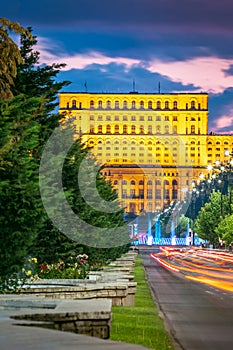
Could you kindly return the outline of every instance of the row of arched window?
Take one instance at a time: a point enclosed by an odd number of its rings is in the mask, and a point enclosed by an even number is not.
[[[167,100],[163,103],[159,100],[155,102],[150,100],[146,103],[142,100],[138,102],[134,100],[130,103],[126,100],[124,100],[121,104],[119,100],[114,100],[116,101],[112,102],[108,99],[104,104],[102,100],[98,100],[96,104],[94,100],[91,100],[90,103],[89,108],[92,109],[151,109],[162,110],[160,109],[169,110],[177,110],[178,108],[178,102],[176,101],[171,102]],[[190,103],[186,103],[185,109],[189,109],[193,110],[197,109],[201,110],[201,104],[196,102],[195,100],[191,100]],[[78,109],[82,109],[82,103],[80,102],[78,103],[75,98],[71,102],[71,106],[68,101],[67,103],[67,108]]]
[[[214,142],[212,141],[208,141],[208,145],[219,145],[223,144],[226,145],[230,145],[231,143],[228,141],[221,142],[219,141]],[[232,143],[233,146],[233,141]]]
[[[89,145],[92,146],[99,144],[116,145],[128,145],[126,146],[135,145],[139,145],[152,146],[157,145],[155,146],[161,145],[163,146],[164,145],[168,147],[172,144],[174,145],[178,145],[180,144],[179,140],[170,141],[164,140],[164,142],[157,139],[153,140],[150,140],[146,142],[143,140],[135,141],[137,140],[132,140],[122,139],[124,140],[115,139],[115,138],[111,140],[110,139],[104,140],[99,139],[94,141],[94,140],[90,138],[89,141]],[[191,141],[191,144],[195,144],[195,141]],[[200,141],[198,141],[197,144],[200,144]]]
[[[170,182],[173,187],[178,185],[177,179],[176,181],[175,179],[171,181],[171,182],[168,180],[162,180],[164,181],[159,180],[155,180],[155,185],[157,186],[161,186],[163,183],[163,186],[170,186]],[[128,180],[122,180],[122,185],[126,185],[136,186],[137,184],[137,182],[134,180],[126,181]],[[138,183],[139,187],[140,186],[144,186],[145,182],[143,180],[139,180]],[[153,184],[152,180],[148,180],[146,184],[148,185],[146,186],[152,186]],[[118,180],[114,180],[113,184],[116,186],[119,185],[119,181]]]

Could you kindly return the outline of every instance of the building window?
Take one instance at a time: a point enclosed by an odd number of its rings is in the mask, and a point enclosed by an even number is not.
[[[195,125],[191,125],[191,134],[195,134]]]
[[[94,116],[90,116],[89,120],[90,118],[90,120],[94,120]]]
[[[169,193],[169,189],[164,189],[164,199],[169,200],[170,198]]]
[[[127,198],[127,191],[128,190],[124,189],[122,191],[122,198]]]
[[[152,116],[148,116],[148,121],[152,121]]]
[[[130,192],[130,196],[131,198],[135,198],[135,189],[131,189]]]
[[[99,125],[98,128],[98,134],[102,134],[102,125]]]
[[[165,116],[164,119],[165,121],[169,121],[169,116]]]
[[[142,199],[144,198],[144,190],[143,189],[139,189],[139,198]]]
[[[106,132],[107,134],[111,134],[111,126],[110,125],[106,125]]]
[[[136,132],[136,127],[137,126],[133,125],[131,127],[131,134],[135,134]]]
[[[162,190],[156,189],[155,194],[155,198],[157,199],[161,199],[161,191]]]
[[[90,108],[93,109],[94,107],[94,101],[92,99],[90,102]]]
[[[193,99],[191,102],[191,109],[196,109],[195,102]]]
[[[156,105],[156,109],[161,109],[161,101],[157,101]]]
[[[140,109],[144,109],[144,101],[140,101]]]
[[[161,127],[160,126],[156,126],[156,133],[160,133],[161,131]]]
[[[169,108],[169,101],[165,101],[165,109],[168,110]]]
[[[176,110],[178,109],[178,106],[177,101],[174,101],[173,104],[173,109]]]
[[[107,109],[111,109],[111,102],[108,100],[106,105]]]
[[[115,125],[114,129],[114,133],[117,134],[119,134],[119,125]]]
[[[152,134],[152,126],[150,124],[148,127],[148,134]]]
[[[167,124],[164,129],[165,134],[166,133],[169,133],[169,126]]]
[[[98,101],[98,109],[102,109],[102,101],[100,101],[102,100]]]
[[[140,134],[144,134],[144,126],[142,124],[140,127]]]
[[[136,102],[134,101],[132,101],[132,109],[135,109],[136,107]]]
[[[177,116],[173,116],[173,121],[177,121]]]
[[[127,101],[125,99],[123,102],[123,108],[126,109],[128,108],[127,103]]]
[[[127,134],[128,130],[128,129],[127,125],[123,125],[123,133],[126,134]]]
[[[102,116],[98,116],[98,121],[102,121]]]
[[[152,199],[152,191],[153,190],[149,189],[147,191],[147,197],[148,199]]]
[[[119,100],[115,101],[115,109],[119,109],[119,101],[117,101]]]
[[[144,121],[144,116],[140,116],[139,120],[142,121]]]
[[[172,183],[172,199],[177,199],[178,191],[178,187],[177,180],[173,180]]]
[[[156,121],[161,121],[161,116],[156,116]]]
[[[72,100],[72,109],[76,109],[76,100]]]

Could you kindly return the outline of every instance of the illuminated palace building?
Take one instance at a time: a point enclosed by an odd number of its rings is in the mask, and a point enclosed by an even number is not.
[[[207,166],[218,161],[225,164],[230,161],[225,154],[226,150],[233,152],[233,136],[227,135],[216,135],[208,134],[208,93],[173,93],[169,94],[157,93],[139,93],[134,91],[129,93],[93,93],[83,92],[59,94],[60,102],[59,112],[68,117],[74,117],[75,126],[77,134],[87,146],[91,147],[91,151],[100,164],[104,165],[103,175],[110,180],[117,191],[120,202],[127,212],[133,212],[137,214],[143,211],[148,212],[155,212],[168,206],[170,202],[184,200],[187,191],[191,189],[192,182],[199,179],[201,175],[209,176]]]

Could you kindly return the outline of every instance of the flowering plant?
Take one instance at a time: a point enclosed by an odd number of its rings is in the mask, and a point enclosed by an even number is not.
[[[86,278],[90,268],[88,262],[88,255],[86,254],[81,254],[75,257],[71,256],[67,262],[62,261],[64,260],[60,260],[56,263],[50,264],[44,264],[40,265],[38,270],[38,274],[40,278],[59,278],[66,279],[64,278],[78,279],[82,279]]]

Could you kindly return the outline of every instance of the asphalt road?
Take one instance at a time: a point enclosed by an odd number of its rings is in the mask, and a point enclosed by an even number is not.
[[[176,343],[177,349],[192,350],[233,350],[233,293],[225,291],[196,282],[188,280],[182,274],[171,272],[160,266],[151,258],[149,253],[141,253],[147,277],[153,296],[164,319],[167,327]]]

